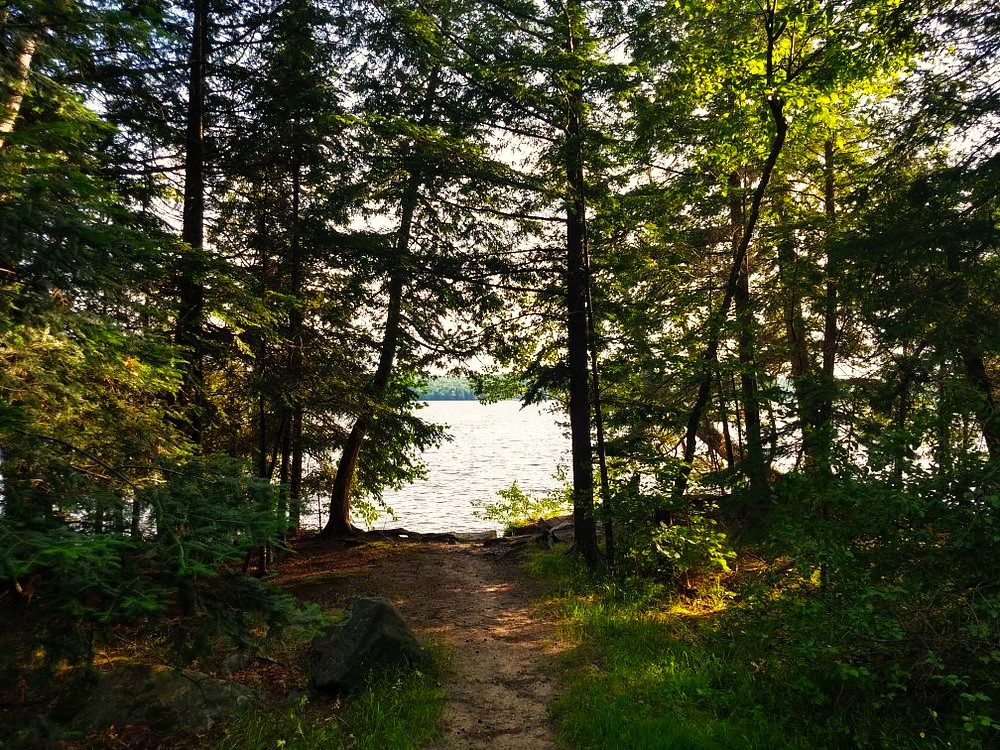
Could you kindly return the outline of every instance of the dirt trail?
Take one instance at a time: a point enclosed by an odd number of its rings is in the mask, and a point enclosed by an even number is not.
[[[281,578],[288,589],[328,607],[341,607],[356,593],[374,594],[390,599],[420,636],[450,645],[453,657],[444,680],[448,699],[442,723],[443,737],[431,747],[446,750],[483,749],[511,750],[555,748],[554,726],[546,710],[556,690],[549,657],[559,650],[553,623],[542,616],[532,603],[540,593],[511,560],[479,545],[420,542],[397,547],[367,546],[350,549],[327,549],[315,543],[300,549],[300,562],[284,563]]]

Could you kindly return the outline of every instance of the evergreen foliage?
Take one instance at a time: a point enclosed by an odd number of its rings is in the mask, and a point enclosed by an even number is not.
[[[749,593],[738,614],[758,634],[771,627],[787,639],[789,660],[774,675],[813,664],[803,695],[832,707],[840,694],[939,717],[936,737],[996,745],[1000,608],[997,601],[1000,301],[998,10],[986,0],[813,2],[443,1],[45,2],[0,3],[0,581],[11,590],[2,605],[39,609],[46,655],[86,661],[99,634],[120,621],[181,621],[177,640],[201,647],[221,632],[239,643],[261,624],[288,616],[287,599],[231,571],[254,549],[279,547],[312,494],[330,500],[330,533],[353,532],[352,513],[423,473],[419,452],[444,438],[418,411],[431,372],[468,374],[481,397],[558,398],[571,415],[577,551],[595,568],[602,553],[620,576],[638,575],[687,591],[732,567],[735,538],[788,574],[769,604]],[[597,548],[597,485],[611,536]],[[878,745],[868,729],[836,727],[858,745]],[[471,357],[490,365],[469,373]]]

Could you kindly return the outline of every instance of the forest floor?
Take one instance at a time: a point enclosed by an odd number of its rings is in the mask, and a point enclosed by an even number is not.
[[[471,542],[401,539],[374,532],[356,538],[325,540],[303,536],[292,543],[293,552],[282,556],[274,567],[275,581],[289,594],[327,610],[340,611],[355,594],[375,595],[389,599],[420,638],[444,658],[441,680],[446,699],[438,738],[426,746],[430,750],[543,750],[556,747],[555,724],[547,711],[558,689],[556,656],[569,646],[557,633],[556,618],[543,602],[545,585],[521,570],[519,548]],[[25,680],[0,680],[0,749],[34,747],[33,740],[7,742],[23,726],[49,726],[46,717],[53,710],[60,715],[62,700],[78,693],[71,670],[34,692]],[[230,674],[208,662],[194,665],[210,674],[238,681],[270,697],[275,706],[288,697],[309,689],[308,647],[301,643],[292,651],[258,659]],[[38,735],[38,747],[159,749],[181,747],[211,747],[219,738],[216,734],[167,736],[143,725],[128,725],[73,740],[45,741]],[[41,613],[36,607],[0,610],[0,653],[20,652],[14,646],[26,640]],[[92,668],[102,673],[122,663],[159,663],[156,653],[133,648],[116,649],[112,646],[98,652]],[[322,700],[314,704],[318,717],[325,717]]]
[[[430,746],[444,750],[479,748],[510,750],[556,748],[555,727],[547,709],[558,688],[552,658],[567,646],[557,635],[555,620],[539,603],[543,589],[522,571],[510,549],[485,546],[479,543],[413,542],[378,542],[349,547],[305,539],[296,546],[296,555],[281,562],[279,581],[288,592],[326,608],[342,608],[351,596],[361,593],[389,598],[420,638],[441,645],[450,656],[443,678],[446,701],[439,740]]]

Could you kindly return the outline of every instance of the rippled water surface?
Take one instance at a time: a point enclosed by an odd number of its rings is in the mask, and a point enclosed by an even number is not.
[[[545,407],[531,406],[521,408],[520,402],[508,401],[486,405],[473,401],[432,401],[419,413],[425,420],[448,426],[452,440],[423,454],[428,468],[427,479],[386,495],[385,499],[398,518],[381,518],[374,528],[402,527],[419,532],[500,530],[500,525],[474,516],[474,502],[487,503],[498,501],[497,490],[509,487],[515,480],[524,492],[542,494],[557,488],[560,483],[552,477],[558,466],[569,464],[569,441],[556,416]]]

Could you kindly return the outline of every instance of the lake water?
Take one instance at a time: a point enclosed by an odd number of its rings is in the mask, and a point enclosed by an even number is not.
[[[431,401],[419,412],[422,420],[447,425],[452,440],[426,452],[427,478],[385,495],[384,500],[395,511],[396,519],[381,518],[373,528],[401,527],[418,532],[476,531],[501,530],[500,524],[477,517],[474,502],[491,503],[498,500],[497,491],[509,487],[514,481],[527,494],[544,494],[559,488],[560,482],[553,477],[558,466],[569,467],[570,443],[558,417],[545,406],[523,406],[515,400],[484,405],[476,401]]]

